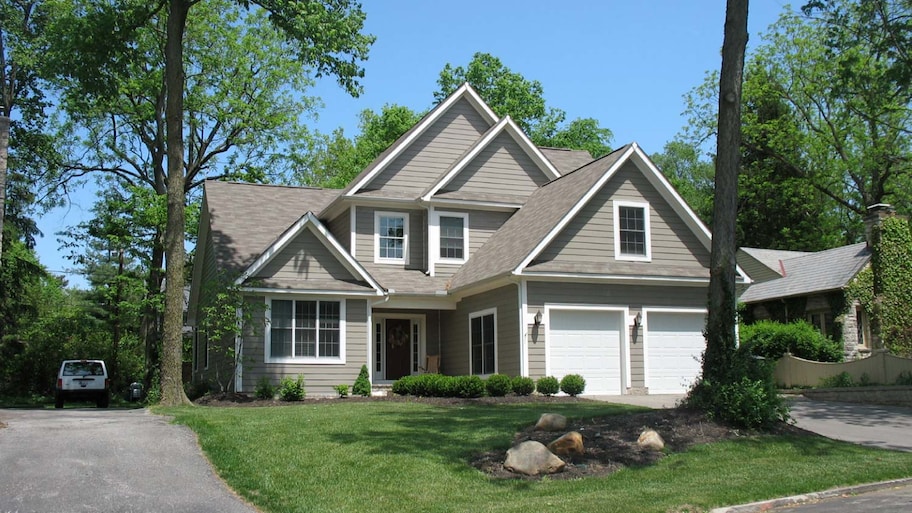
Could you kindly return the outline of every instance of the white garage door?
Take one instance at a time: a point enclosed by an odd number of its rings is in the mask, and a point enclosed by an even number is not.
[[[705,347],[705,340],[702,332],[705,324],[705,313],[695,313],[647,312],[647,331],[645,339],[646,363],[646,384],[650,394],[685,393],[701,371],[701,357]]]
[[[622,325],[621,312],[582,310],[551,310],[550,315],[550,330],[549,373],[559,379],[568,374],[581,374],[586,381],[585,394],[621,394],[621,339],[620,330]]]

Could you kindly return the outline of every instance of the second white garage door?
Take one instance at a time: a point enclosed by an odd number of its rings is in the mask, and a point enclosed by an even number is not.
[[[549,374],[559,379],[568,374],[581,374],[586,381],[585,394],[622,394],[621,351],[621,337],[622,313],[617,311],[591,310],[551,310],[550,314]]]
[[[646,385],[650,394],[669,394],[686,392],[701,371],[701,356],[706,347],[703,332],[705,321],[705,313],[647,311],[647,331],[645,341]]]

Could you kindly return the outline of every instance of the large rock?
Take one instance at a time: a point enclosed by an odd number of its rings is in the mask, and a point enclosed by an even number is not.
[[[504,464],[504,468],[510,471],[524,474],[532,476],[543,474],[551,474],[559,472],[563,470],[565,466],[565,462],[556,456],[542,444],[536,441],[525,441],[508,450]]]
[[[657,431],[651,429],[647,429],[642,432],[637,441],[637,443],[640,447],[661,452],[665,445],[664,441]]]
[[[533,430],[542,431],[560,431],[565,429],[567,425],[567,419],[563,415],[550,413],[543,413],[540,417]]]
[[[550,451],[556,455],[561,456],[583,455],[584,451],[583,437],[579,432],[571,431],[553,441],[547,446]]]

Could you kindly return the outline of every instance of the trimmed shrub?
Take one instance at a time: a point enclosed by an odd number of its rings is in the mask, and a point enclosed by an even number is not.
[[[391,389],[394,394],[401,395],[415,395],[413,392],[415,388],[415,379],[418,376],[404,376],[393,382]]]
[[[296,379],[288,376],[286,376],[280,381],[278,393],[281,400],[286,401],[301,401],[305,396],[305,380],[304,376],[299,374]]]
[[[475,398],[484,396],[485,392],[485,382],[478,375],[471,375],[469,376],[459,376],[455,378],[453,390],[455,396],[465,398]]]
[[[371,386],[368,369],[366,365],[362,365],[360,372],[353,385],[352,390],[352,394],[367,397],[371,396]]]
[[[560,389],[560,384],[556,377],[546,376],[539,379],[536,384],[536,389],[541,395],[550,396],[558,393]]]
[[[843,360],[843,350],[840,345],[822,334],[805,320],[786,324],[765,320],[749,325],[741,325],[740,330],[741,346],[750,351],[753,355],[775,360],[780,358],[788,351],[794,356],[808,360],[823,362],[839,362]]]
[[[485,385],[487,394],[492,397],[504,397],[512,391],[512,379],[508,376],[501,374],[493,374],[487,378]]]
[[[535,389],[535,383],[532,378],[520,376],[517,376],[512,379],[511,385],[513,393],[519,396],[527,396],[533,393]]]
[[[560,384],[560,390],[569,395],[574,397],[584,392],[586,383],[584,378],[578,374],[568,374],[561,379]]]
[[[912,371],[902,371],[897,377],[895,381],[895,385],[906,386],[912,386]]]
[[[268,400],[274,398],[276,394],[276,387],[271,382],[270,378],[267,376],[262,376],[257,383],[254,392],[256,398]]]

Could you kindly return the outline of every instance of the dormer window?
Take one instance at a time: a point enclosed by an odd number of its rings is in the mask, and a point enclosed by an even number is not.
[[[375,261],[379,263],[405,263],[406,259],[408,242],[408,213],[375,212]]]
[[[651,252],[649,218],[649,203],[620,202],[614,201],[614,220],[615,255],[617,260],[651,261]]]

